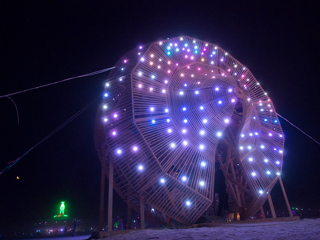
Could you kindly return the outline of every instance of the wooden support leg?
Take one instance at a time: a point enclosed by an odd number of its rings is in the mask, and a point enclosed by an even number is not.
[[[104,204],[105,186],[105,159],[102,159],[101,176],[100,196],[100,204],[99,221],[99,230],[100,232],[103,228],[104,216]]]
[[[289,202],[285,191],[283,183],[281,178],[279,178],[280,185],[282,190],[283,194],[287,207],[289,214],[290,217],[293,217]]]
[[[127,219],[128,229],[131,229],[132,227],[132,212],[131,203],[132,205],[131,201],[128,202],[128,206]]]
[[[113,159],[114,158],[110,157],[109,172],[109,184],[108,201],[108,230],[109,232],[112,231],[113,227],[112,221],[112,217],[113,199]]]
[[[268,195],[268,200],[272,215],[273,218],[276,218],[276,215],[273,203],[271,197],[270,192]]]
[[[140,217],[141,229],[145,229],[145,222],[144,207],[144,198],[141,194],[140,196]]]

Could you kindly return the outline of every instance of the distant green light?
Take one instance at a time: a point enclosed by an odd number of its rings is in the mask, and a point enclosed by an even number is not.
[[[60,211],[60,215],[64,215],[65,205],[64,203],[66,202],[62,201],[61,200]]]

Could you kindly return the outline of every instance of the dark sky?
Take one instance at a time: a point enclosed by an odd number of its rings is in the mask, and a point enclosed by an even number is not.
[[[113,66],[122,55],[142,43],[186,35],[217,44],[249,68],[273,101],[277,112],[320,141],[319,61],[320,50],[319,8],[314,1],[280,1],[234,1],[142,1],[0,1],[1,45],[0,95],[6,94]],[[37,147],[12,168],[0,176],[0,194],[1,208],[0,229],[26,222],[36,222],[45,220],[57,213],[60,200],[66,200],[71,216],[98,221],[100,178],[100,163],[94,147],[94,121],[99,102],[97,100],[90,108],[51,138]],[[8,161],[13,161],[87,104],[102,94],[104,80],[108,78],[106,74],[74,80],[54,86],[12,96],[19,110],[20,123],[18,127],[15,107],[8,98],[0,98],[0,169],[6,167]],[[283,171],[283,180],[291,204],[300,207],[310,207],[320,209],[320,181],[319,166],[320,146],[280,119],[286,138]]]

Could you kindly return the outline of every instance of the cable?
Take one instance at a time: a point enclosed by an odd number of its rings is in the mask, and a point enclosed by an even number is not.
[[[31,151],[42,143],[49,139],[51,137],[59,131],[76,118],[93,104],[96,100],[100,98],[101,97],[98,97],[96,98],[85,106],[80,110],[63,123],[41,140],[33,146],[27,151],[15,160],[7,163],[10,164],[0,172],[0,176],[2,174],[13,166],[24,157]]]
[[[10,101],[11,99],[11,101],[14,105],[16,110],[17,116],[17,123],[19,127],[19,112],[16,104],[12,98],[8,97],[7,97]]]
[[[4,95],[0,96],[0,98],[8,97],[14,95],[15,95],[26,92],[33,90],[34,90],[46,87],[60,83],[71,80],[78,78],[80,78],[95,75],[105,72],[106,72],[115,68],[115,67],[116,66],[104,69],[89,73],[73,77],[62,80],[47,84],[35,87],[20,91]]]
[[[285,118],[284,117],[277,113],[277,115],[286,121],[291,125],[297,129],[305,135],[311,139],[319,145],[320,145],[320,142],[319,142],[312,137],[308,134],[303,131],[295,125]]]

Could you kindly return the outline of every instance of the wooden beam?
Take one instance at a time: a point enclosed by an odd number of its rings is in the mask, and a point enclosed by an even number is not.
[[[144,205],[144,198],[142,194],[140,194],[140,219],[141,229],[145,229],[145,220]]]
[[[111,232],[113,228],[112,218],[113,202],[113,168],[114,170],[113,161],[113,157],[109,157],[109,184],[108,201],[108,231]]]
[[[285,191],[283,183],[281,177],[279,179],[280,184],[283,194],[286,204],[289,214],[290,217],[293,217],[290,205]]]
[[[105,186],[105,176],[106,166],[105,168],[106,163],[106,159],[101,158],[101,176],[100,193],[100,203],[99,220],[99,231],[102,231],[103,227],[104,217],[104,204]]]
[[[268,196],[268,200],[270,208],[272,215],[273,218],[276,218],[276,215],[273,203],[271,198],[271,194],[269,192]]]

